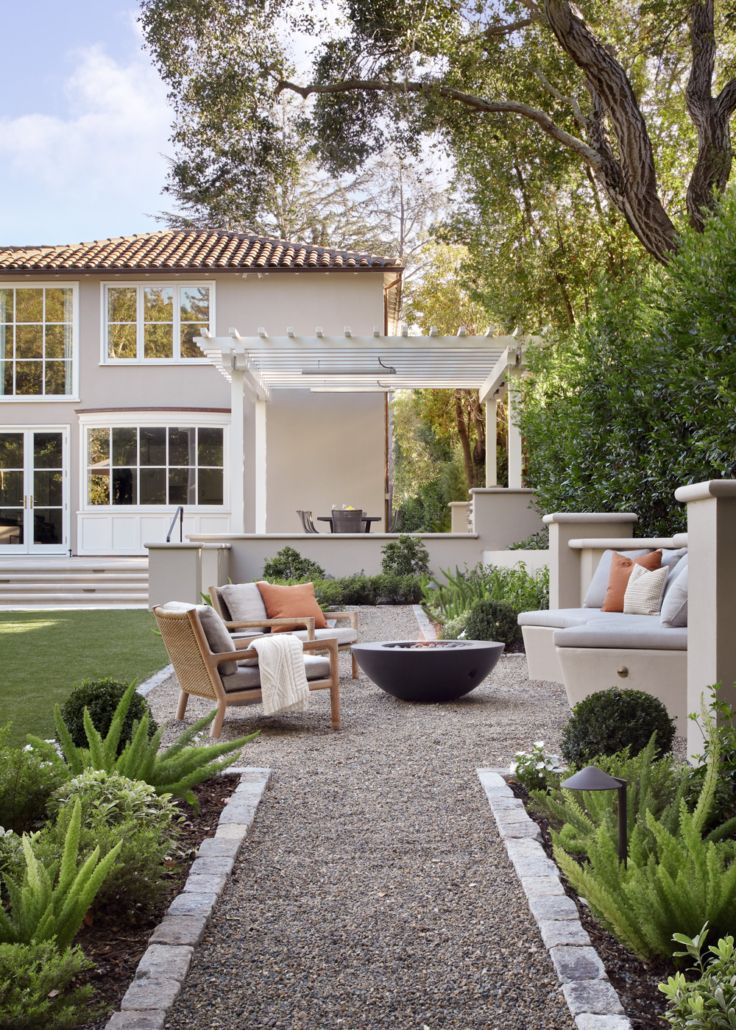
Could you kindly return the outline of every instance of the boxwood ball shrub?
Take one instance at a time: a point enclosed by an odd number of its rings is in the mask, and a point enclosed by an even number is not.
[[[659,699],[637,690],[612,688],[592,694],[574,706],[571,717],[563,732],[561,749],[564,759],[571,765],[579,767],[589,764],[598,756],[611,755],[628,748],[631,755],[636,755],[645,748],[651,737],[655,732],[657,752],[660,756],[671,752],[675,733],[674,720],[670,718],[664,705]]]
[[[106,735],[117,707],[129,684],[109,678],[84,680],[69,696],[61,709],[62,719],[68,728],[74,743],[79,747],[87,747],[88,742],[83,723],[83,714],[85,707],[89,710],[93,725],[103,737]],[[141,695],[134,693],[123,726],[118,746],[119,755],[132,736],[135,723],[140,721],[145,713],[149,714],[149,737],[155,733],[157,725],[151,714],[148,703]]]
[[[324,569],[316,562],[300,555],[298,551],[290,546],[286,546],[265,562],[263,570],[263,579],[270,582],[286,580],[296,582],[306,582],[325,578],[326,574]]]
[[[517,644],[521,639],[521,632],[517,622],[517,614],[514,608],[505,603],[491,600],[484,600],[477,603],[471,610],[466,622],[465,633],[466,638],[472,640],[491,640],[504,643],[508,647]]]

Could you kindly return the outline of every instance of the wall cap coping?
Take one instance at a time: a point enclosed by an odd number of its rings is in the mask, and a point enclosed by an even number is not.
[[[476,487],[469,490],[470,495],[481,494],[522,495],[529,495],[534,494],[534,490],[530,488],[485,487]]]
[[[144,547],[149,550],[230,550],[232,546],[228,543],[214,543],[192,542],[196,540],[199,541],[199,537],[192,537],[189,542],[167,542],[145,543]]]
[[[629,549],[640,548],[676,548],[675,538],[635,538],[579,538],[568,541],[568,546],[573,549],[610,549],[619,550],[623,548]]]
[[[679,487],[675,492],[675,498],[682,503],[688,503],[715,498],[736,498],[736,479],[724,479],[722,480],[713,480]]]
[[[448,502],[448,506],[453,507],[466,507],[471,503],[468,501],[451,501],[453,502]]]
[[[411,533],[407,534],[393,533],[344,533],[334,534],[326,532],[317,534],[297,533],[262,533],[224,534],[190,534],[190,540],[200,542],[216,541],[263,540],[297,540],[311,542],[326,540],[334,542],[341,541],[358,541],[369,542],[373,540],[396,540],[401,536],[409,536],[423,539],[438,540],[472,540],[479,539],[479,534],[473,533]],[[156,544],[158,548],[175,546]]]
[[[560,524],[633,523],[638,521],[639,516],[634,513],[621,512],[617,513],[554,513],[543,515],[544,524]]]

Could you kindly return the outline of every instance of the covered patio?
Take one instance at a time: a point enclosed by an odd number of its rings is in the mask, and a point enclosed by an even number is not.
[[[307,391],[311,394],[376,394],[385,396],[385,455],[383,492],[385,525],[390,526],[389,497],[390,397],[397,390],[431,389],[448,390],[463,389],[478,390],[486,415],[486,488],[497,488],[496,450],[499,402],[503,400],[507,423],[508,457],[508,488],[522,490],[522,440],[515,420],[513,380],[520,374],[525,338],[518,336],[469,336],[461,326],[456,336],[441,336],[433,329],[428,336],[410,336],[406,329],[398,336],[385,336],[376,329],[370,336],[357,336],[347,326],[342,336],[328,336],[317,326],[313,336],[301,336],[289,329],[286,336],[270,336],[264,327],[254,336],[243,336],[233,327],[225,337],[205,333],[196,339],[198,346],[230,383],[231,405],[231,429],[228,476],[230,484],[231,535],[246,533],[246,483],[252,483],[256,535],[269,532],[269,501],[267,479],[268,404],[279,391]],[[249,422],[245,405],[252,405],[254,416]],[[252,455],[252,470],[246,468],[246,454]],[[318,458],[313,472],[319,476]],[[334,425],[333,432],[341,432],[340,425]]]

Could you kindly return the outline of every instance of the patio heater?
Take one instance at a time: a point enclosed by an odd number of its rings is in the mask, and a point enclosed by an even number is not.
[[[625,868],[627,863],[628,845],[627,810],[627,781],[621,778],[611,776],[595,766],[588,766],[559,783],[561,787],[569,790],[586,791],[618,790],[618,856]]]

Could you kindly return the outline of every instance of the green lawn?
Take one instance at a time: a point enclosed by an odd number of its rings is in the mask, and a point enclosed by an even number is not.
[[[47,738],[53,736],[53,706],[65,699],[73,687],[83,679],[108,676],[128,682],[133,679],[141,681],[168,663],[168,658],[151,614],[144,610],[16,612],[0,613],[0,725],[11,722],[13,740],[22,741],[28,732]]]

